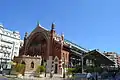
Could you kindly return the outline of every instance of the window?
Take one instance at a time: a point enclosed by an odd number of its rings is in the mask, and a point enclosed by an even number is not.
[[[63,56],[64,58],[64,54],[63,52]]]
[[[1,47],[1,50],[3,50],[3,47]]]
[[[4,57],[6,57],[6,54],[4,54]]]
[[[31,62],[31,68],[34,68],[34,64],[35,63]]]
[[[14,54],[17,54],[15,51]]]
[[[5,51],[6,50],[4,46],[3,50]]]
[[[8,49],[11,49],[11,46],[8,46]]]
[[[8,57],[10,57],[10,54],[8,54]]]
[[[16,51],[18,48],[19,47],[15,47]]]
[[[5,50],[7,50],[7,47],[5,47]]]
[[[66,61],[67,59],[67,52],[66,54]]]

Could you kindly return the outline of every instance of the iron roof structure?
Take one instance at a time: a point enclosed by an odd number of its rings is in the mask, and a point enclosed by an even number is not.
[[[64,42],[69,45],[69,46],[71,50],[71,52],[76,53],[74,54],[82,55],[82,53],[86,53],[90,51],[86,49],[70,41],[66,39],[64,39]]]

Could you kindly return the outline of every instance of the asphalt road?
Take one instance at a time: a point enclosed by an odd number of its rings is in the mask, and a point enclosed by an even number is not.
[[[21,78],[10,77],[0,76],[0,80],[68,80],[70,79],[57,78],[56,77],[50,78],[46,77],[48,78],[36,78],[32,77],[20,79]]]

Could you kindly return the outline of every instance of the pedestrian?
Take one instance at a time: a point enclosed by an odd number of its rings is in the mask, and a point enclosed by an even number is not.
[[[90,80],[92,78],[92,74],[88,72],[87,75],[87,79]]]
[[[116,72],[113,72],[112,78],[113,77],[115,80]]]
[[[52,69],[50,73],[50,78],[54,77],[53,76],[54,71]]]

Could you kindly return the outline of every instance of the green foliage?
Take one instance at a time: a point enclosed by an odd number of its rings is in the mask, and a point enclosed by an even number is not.
[[[23,72],[25,68],[25,65],[24,64],[20,64],[20,63],[15,66],[17,67],[14,67],[16,71],[16,72],[20,73],[24,73]]]
[[[38,66],[36,70],[36,73],[40,73],[41,74],[43,72],[45,72],[45,67],[43,66]]]
[[[24,75],[25,67],[25,65],[23,64],[18,63],[17,65],[12,65],[12,68],[10,74],[11,74],[15,75],[20,74]]]
[[[81,73],[82,71],[82,67],[81,66],[77,66],[74,71],[74,73]]]
[[[70,75],[74,73],[75,72],[75,68],[68,68],[67,70],[67,74]]]
[[[99,67],[87,66],[86,68],[86,72],[96,72],[101,73],[103,71],[101,67]]]
[[[38,66],[36,70],[36,73],[40,73],[40,66]]]
[[[94,69],[94,73],[95,72],[101,73],[102,72],[102,68],[100,67],[95,67]]]
[[[45,67],[44,66],[40,66],[40,72],[45,72]]]
[[[86,68],[86,72],[94,72],[94,68],[90,66],[87,66]]]

